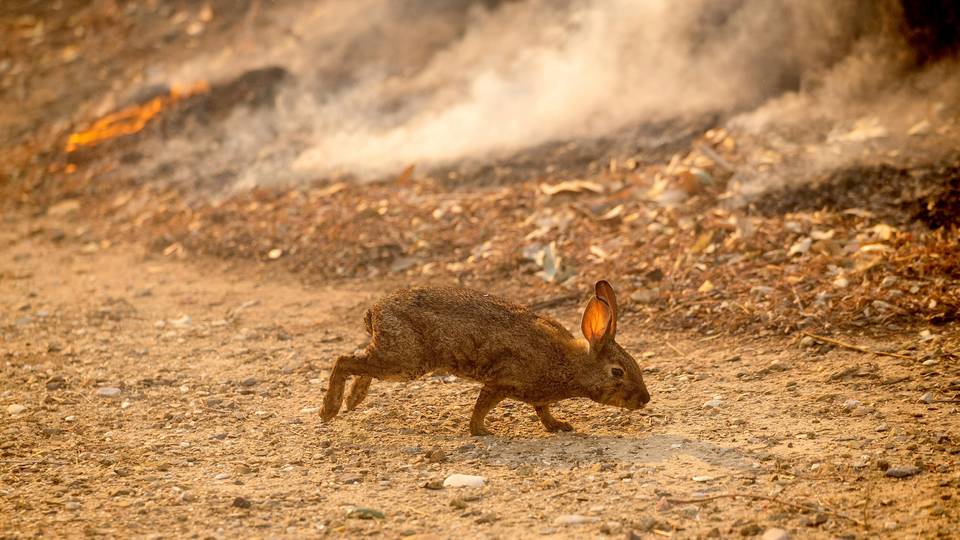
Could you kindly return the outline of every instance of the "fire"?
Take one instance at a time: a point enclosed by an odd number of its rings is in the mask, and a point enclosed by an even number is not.
[[[180,100],[199,94],[209,92],[210,88],[206,81],[198,81],[187,87],[173,86],[169,94],[156,97],[142,104],[133,106],[107,115],[96,121],[89,129],[71,134],[66,143],[66,152],[71,153],[82,147],[92,146],[106,140],[139,132],[164,108]]]

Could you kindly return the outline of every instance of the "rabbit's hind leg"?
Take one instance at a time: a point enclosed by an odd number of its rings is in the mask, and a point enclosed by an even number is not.
[[[344,355],[338,358],[331,373],[320,419],[325,422],[332,420],[338,413],[342,405],[344,388],[348,376],[359,376],[358,381],[354,383],[354,389],[361,378],[369,378],[369,367],[367,361],[367,354]]]
[[[368,376],[357,376],[351,384],[351,388],[346,401],[348,411],[353,411],[366,397],[370,385],[372,381],[372,377]]]

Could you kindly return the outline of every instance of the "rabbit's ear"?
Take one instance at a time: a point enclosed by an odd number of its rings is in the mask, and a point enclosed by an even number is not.
[[[602,299],[594,297],[588,303],[583,313],[581,324],[581,329],[585,338],[589,342],[591,352],[599,350],[611,333],[613,317],[613,313],[609,305]]]
[[[615,293],[612,286],[606,280],[601,280],[596,283],[595,288],[595,292],[596,296],[607,303],[610,307],[612,311],[611,318],[611,328],[610,333],[611,337],[615,337],[617,329],[618,310],[618,306]]]

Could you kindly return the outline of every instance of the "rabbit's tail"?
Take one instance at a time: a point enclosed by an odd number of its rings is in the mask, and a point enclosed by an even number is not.
[[[367,333],[372,336],[373,331],[372,326],[372,318],[373,316],[371,308],[365,311],[364,322]]]

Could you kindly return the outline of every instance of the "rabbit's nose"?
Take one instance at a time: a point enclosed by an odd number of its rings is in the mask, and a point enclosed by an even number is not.
[[[645,387],[640,393],[639,398],[639,400],[642,405],[646,405],[650,400],[650,395],[648,391],[647,391]]]

